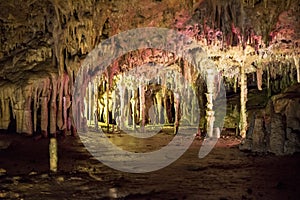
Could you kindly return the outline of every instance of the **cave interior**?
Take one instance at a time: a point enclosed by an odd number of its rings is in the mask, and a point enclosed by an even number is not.
[[[134,0],[127,1],[115,0],[8,0],[0,3],[0,156],[0,199],[39,199],[39,193],[31,188],[26,190],[26,184],[40,183],[44,198],[67,198],[69,194],[78,197],[82,194],[93,199],[152,199],[197,199],[202,197],[225,199],[296,199],[299,194],[296,185],[300,183],[300,178],[296,168],[300,163],[300,2],[296,0]],[[161,171],[139,177],[114,171],[91,159],[83,141],[91,135],[102,133],[112,142],[131,152],[151,152],[166,146],[182,132],[189,132],[195,139],[188,152],[195,152],[198,144],[206,145],[205,141],[217,141],[211,156],[201,163],[194,161],[185,166],[192,157],[189,153],[177,164],[171,166],[175,172]],[[225,187],[217,192],[213,189],[218,182],[211,181],[212,187],[205,192],[207,188],[193,179],[176,191],[176,184],[189,178],[184,169],[196,176],[209,168],[221,168],[224,174],[236,160],[240,169],[249,166],[254,181],[242,180],[243,174],[239,171],[235,177],[238,181],[231,186],[230,177],[223,177]],[[147,185],[147,177],[152,185],[160,185],[160,177],[164,179],[176,173],[180,180],[169,178],[170,186],[150,187],[128,189],[125,185],[126,180],[131,187],[135,179],[141,185]],[[266,174],[274,179],[267,179],[276,185],[272,188],[262,187]],[[63,181],[68,187],[57,193],[53,192]],[[199,193],[186,191],[195,184],[199,184]],[[73,178],[86,185],[87,189],[73,183]],[[95,185],[109,183],[97,192]],[[254,174],[265,166],[260,178]],[[232,193],[224,190],[228,187],[236,188]],[[224,162],[213,158],[224,155]],[[244,188],[245,195],[240,192],[239,187]],[[75,193],[70,187],[77,188]],[[35,156],[35,152],[44,152]],[[284,170],[289,171],[285,177]],[[208,171],[216,174],[220,172]]]

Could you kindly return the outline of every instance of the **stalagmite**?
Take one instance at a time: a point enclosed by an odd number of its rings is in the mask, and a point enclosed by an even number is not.
[[[49,149],[49,157],[50,171],[53,172],[57,172],[58,157],[57,152],[57,141],[55,137],[51,137],[53,138],[50,138]]]

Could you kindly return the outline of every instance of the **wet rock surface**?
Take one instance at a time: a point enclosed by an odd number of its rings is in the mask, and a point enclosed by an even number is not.
[[[10,138],[13,144],[7,149],[0,151],[0,167],[7,171],[0,174],[0,199],[7,199],[297,199],[300,194],[298,188],[300,181],[298,170],[300,162],[299,153],[291,156],[278,157],[271,155],[260,155],[238,151],[239,139],[227,136],[222,136],[211,153],[202,160],[197,157],[202,140],[196,139],[186,153],[179,159],[169,166],[158,171],[142,174],[133,174],[116,171],[105,166],[91,156],[78,138],[72,137],[67,139],[58,138],[59,155],[58,174],[48,173],[48,153],[47,149],[48,139],[44,139],[37,141],[30,137],[24,138],[15,134],[1,134],[0,138]],[[125,135],[121,134],[110,134],[110,136],[117,144],[127,148],[130,143]],[[143,151],[159,146],[165,146],[164,142],[153,142],[146,146],[137,148],[136,150]],[[171,133],[165,132],[158,135],[157,140],[162,141],[171,136]]]

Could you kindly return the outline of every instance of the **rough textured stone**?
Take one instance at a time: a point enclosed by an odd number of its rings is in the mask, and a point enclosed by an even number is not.
[[[300,118],[299,114],[298,109],[300,105],[300,94],[299,92],[300,88],[300,84],[295,84],[282,93],[274,96],[270,99],[266,108],[261,110],[260,115],[254,116],[253,123],[249,129],[247,133],[247,138],[241,145],[240,150],[249,150],[257,152],[269,152],[278,155],[292,154],[300,151]]]
[[[273,114],[271,120],[271,131],[269,141],[269,151],[276,154],[277,155],[282,155],[284,152],[285,134],[285,131],[283,123],[283,119],[281,115],[277,114]]]
[[[261,118],[256,118],[254,123],[254,128],[252,136],[252,150],[256,152],[264,152],[266,148],[266,144],[263,123],[263,119]]]
[[[245,65],[245,73],[250,74],[258,71],[257,82],[261,90],[266,85],[274,85],[272,89],[277,91],[286,87],[295,79],[295,67],[299,77],[300,70],[299,66],[300,16],[298,0],[280,1],[201,0],[197,1],[171,0],[158,1],[152,0],[113,1],[107,0],[73,0],[67,1],[63,0],[37,1],[10,0],[1,2],[0,25],[0,114],[0,129],[6,129],[11,128],[17,132],[31,135],[36,132],[42,132],[45,137],[49,133],[54,134],[59,131],[64,132],[70,127],[67,121],[72,115],[71,107],[64,105],[64,99],[72,99],[71,91],[65,88],[73,89],[74,79],[82,61],[93,48],[105,39],[126,30],[142,27],[163,27],[172,28],[195,39],[202,45],[218,67],[223,76],[229,79],[229,88],[238,86],[240,64]],[[119,73],[132,66],[122,59],[113,71]],[[293,117],[287,117],[287,123],[294,131],[299,122]],[[135,57],[141,57],[144,52],[140,51]],[[269,77],[266,81],[261,73]]]

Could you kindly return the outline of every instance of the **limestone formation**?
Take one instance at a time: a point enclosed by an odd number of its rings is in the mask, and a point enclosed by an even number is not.
[[[298,111],[300,107],[300,87],[298,83],[285,91],[284,93],[273,96],[269,101],[267,107],[258,112],[253,119],[252,129],[249,129],[246,140],[240,147],[241,149],[246,150],[252,150],[256,152],[268,152],[273,153],[277,155],[292,154],[300,151],[300,142],[299,138],[300,124],[300,116]]]
[[[217,86],[223,80],[228,94],[239,94],[239,104],[231,107],[241,114],[234,116],[234,126],[241,136],[250,139],[254,151],[269,151],[279,155],[298,151],[300,122],[298,114],[292,111],[299,107],[294,91],[292,97],[283,92],[300,81],[299,57],[300,53],[300,9],[298,0],[279,1],[237,0],[201,0],[197,1],[171,0],[158,1],[150,0],[141,1],[79,0],[62,1],[64,0],[34,1],[9,0],[1,2],[0,25],[0,128],[28,135],[39,134],[46,137],[60,133],[64,135],[68,133],[75,134],[76,129],[87,129],[85,122],[94,123],[97,130],[99,121],[105,123],[109,130],[109,124],[120,124],[134,127],[139,123],[145,127],[150,120],[156,123],[175,123],[175,134],[178,124],[193,124],[198,116],[187,116],[195,107],[198,100],[200,109],[200,125],[211,136],[214,128],[218,127],[213,108],[217,101],[212,95],[221,89],[204,83],[206,78],[196,73],[198,63],[188,63],[177,55],[179,44],[173,44],[175,52],[169,52],[158,49],[140,49],[129,52],[113,61],[103,75],[97,77],[88,70],[85,75],[82,88],[87,88],[84,100],[75,102],[72,95],[76,75],[82,70],[81,66],[88,55],[98,44],[114,35],[127,30],[143,27],[166,27],[175,30],[196,40],[203,48],[189,50],[192,55],[201,57],[205,53],[218,69],[219,73],[213,83]],[[193,90],[187,90],[184,94],[192,103],[183,103],[174,88],[158,87],[163,83],[185,88],[176,77],[163,80],[156,79],[157,85],[147,82],[137,82],[133,84],[133,80],[126,80],[125,73],[146,63],[162,64],[166,69],[173,68],[193,84]],[[272,109],[266,108],[266,115],[247,124],[252,116],[246,116],[251,110],[248,99],[251,86],[257,87],[257,98],[266,91]],[[153,111],[157,113],[158,119],[150,118],[148,112],[151,103],[155,105]],[[124,46],[125,41],[111,41],[121,50]],[[254,124],[251,138],[245,134],[251,128],[249,124]],[[117,83],[126,81],[132,83],[125,86]],[[79,114],[72,110],[72,106],[79,110]],[[198,99],[193,99],[195,93]],[[73,118],[72,113],[77,113]]]

